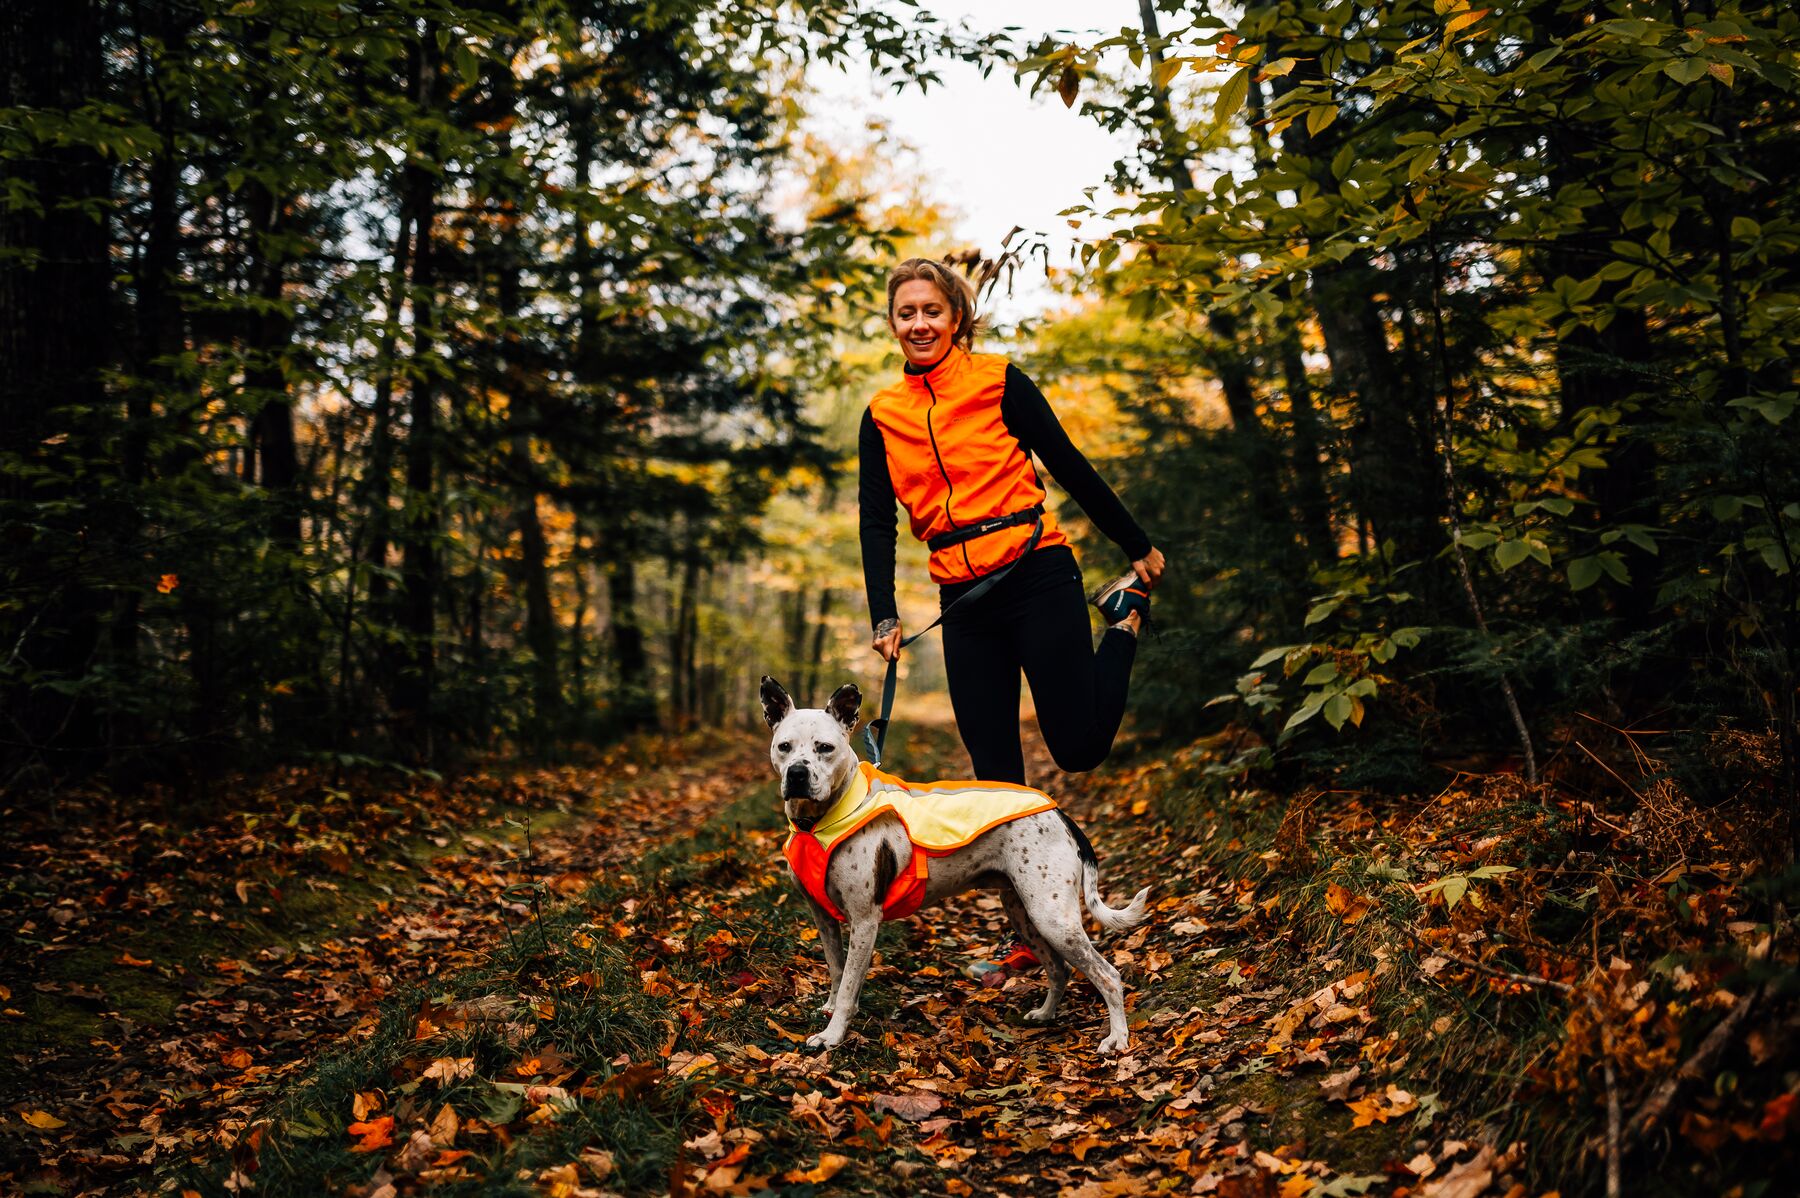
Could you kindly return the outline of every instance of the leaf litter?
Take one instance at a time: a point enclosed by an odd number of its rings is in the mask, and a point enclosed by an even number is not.
[[[1354,872],[1288,868],[1289,820],[1275,839],[1194,821],[1226,817],[1190,800],[1181,819],[1158,807],[1183,765],[1178,754],[1079,778],[1057,775],[1034,743],[1033,774],[1064,801],[1101,847],[1108,891],[1157,884],[1154,920],[1102,946],[1129,981],[1133,1049],[1115,1060],[1091,1052],[1104,1016],[1090,988],[1078,981],[1057,1024],[1037,1029],[1018,1020],[1042,987],[1036,976],[964,978],[960,965],[995,953],[1007,930],[993,895],[967,895],[885,929],[850,1041],[825,1058],[799,1052],[827,983],[814,932],[788,891],[769,797],[688,850],[658,853],[759,785],[761,746],[744,743],[695,772],[666,760],[649,789],[665,798],[663,817],[624,835],[610,822],[604,853],[577,836],[544,847],[574,874],[611,860],[615,876],[574,899],[538,947],[513,957],[511,992],[429,998],[404,1014],[405,1043],[379,1060],[392,1092],[360,1089],[342,1110],[314,1111],[296,1072],[327,1040],[321,1035],[213,1082],[212,1100],[155,1112],[178,1139],[158,1149],[212,1159],[225,1188],[307,1192],[266,1144],[320,1136],[380,1165],[365,1183],[333,1183],[349,1198],[388,1198],[506,1168],[548,1195],[739,1194],[811,1186],[830,1192],[1103,1195],[1183,1193],[1311,1198],[1370,1193],[1467,1198],[1544,1193],[1514,1121],[1473,1122],[1424,1083],[1442,1072],[1471,1026],[1448,1013],[1476,1002],[1507,1019],[1583,990],[1547,1028],[1554,1052],[1512,1083],[1512,1104],[1566,1104],[1592,1129],[1598,1062],[1607,1058],[1642,1086],[1678,1061],[1684,1013],[1730,1007],[1725,957],[1694,950],[1668,981],[1690,997],[1678,1011],[1643,965],[1616,958],[1599,969],[1536,933],[1532,921],[1547,901],[1521,883],[1516,839],[1471,837],[1457,820],[1494,807],[1484,783],[1407,815],[1351,798],[1297,841],[1381,837],[1385,846]],[[453,895],[485,895],[502,914],[473,924],[486,939],[408,938],[418,977],[446,976],[529,929],[516,875],[461,855],[434,866],[427,884]],[[1749,1110],[1702,1098],[1678,1123],[1685,1139],[1785,1149],[1796,1105],[1783,1094]],[[1689,902],[1708,926],[1755,944],[1729,864],[1705,867]],[[574,1034],[576,1013],[625,1003],[640,1021],[602,1050]],[[367,1036],[390,985],[359,990],[337,1027]],[[664,1120],[667,1144],[607,1139],[626,1110]],[[1652,930],[1667,919],[1643,890],[1604,896]],[[1750,1050],[1774,1060],[1776,1031],[1760,1028]],[[214,1035],[212,1060],[253,1047]],[[420,910],[388,904],[382,917],[419,917]]]

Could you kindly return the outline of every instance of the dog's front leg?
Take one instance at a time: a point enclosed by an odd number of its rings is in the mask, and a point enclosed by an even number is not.
[[[872,911],[849,911],[848,942],[838,986],[833,1001],[832,1016],[825,1030],[806,1040],[807,1047],[828,1049],[836,1047],[844,1040],[850,1020],[856,1012],[862,984],[871,965],[876,937],[880,924],[880,915],[878,909]]]
[[[844,968],[844,944],[841,926],[836,918],[808,895],[808,899],[822,950],[828,967],[829,983],[825,999],[816,1010],[828,1016],[834,1011],[835,997],[840,986]]]

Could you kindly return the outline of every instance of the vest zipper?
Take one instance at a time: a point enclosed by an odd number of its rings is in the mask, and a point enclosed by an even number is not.
[[[930,382],[928,375],[920,375],[921,380],[931,398],[926,415],[927,430],[934,454],[946,487],[946,498],[944,504],[945,515],[953,530],[961,530],[951,513],[951,502],[954,496],[954,490],[936,440],[931,415],[938,401],[935,391]],[[965,544],[961,548],[966,566],[973,578],[975,574]]]

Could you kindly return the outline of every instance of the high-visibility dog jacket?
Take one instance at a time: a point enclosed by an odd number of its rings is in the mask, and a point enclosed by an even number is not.
[[[954,346],[933,369],[923,374],[906,374],[871,398],[869,412],[881,433],[895,496],[908,512],[913,533],[921,541],[996,517],[1007,516],[1046,502],[1046,493],[1024,448],[1007,427],[1001,412],[1008,361],[1001,355],[974,355]],[[941,584],[964,581],[990,573],[1019,555],[1031,534],[1030,521],[932,552],[928,569],[933,580]],[[1051,512],[1045,511],[1038,549],[1068,543]]]
[[[995,826],[1056,807],[1055,801],[1041,790],[999,782],[951,781],[912,784],[861,761],[848,787],[808,833],[791,826],[784,853],[795,875],[810,896],[841,923],[845,917],[826,893],[826,875],[832,851],[858,829],[884,812],[893,812],[905,827],[913,850],[883,899],[883,920],[901,919],[917,911],[924,899],[930,858],[955,852]]]

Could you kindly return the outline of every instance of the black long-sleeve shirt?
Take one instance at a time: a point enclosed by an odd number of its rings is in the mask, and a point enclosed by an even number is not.
[[[1153,544],[1122,502],[1070,440],[1041,391],[1021,370],[1007,365],[1001,403],[1002,421],[1028,455],[1035,455],[1063,489],[1073,498],[1096,527],[1135,561],[1148,554]],[[898,615],[894,595],[894,576],[898,531],[896,494],[893,489],[884,440],[870,411],[865,410],[859,435],[859,531],[865,583],[872,627]]]

